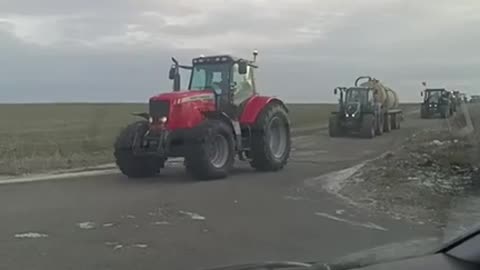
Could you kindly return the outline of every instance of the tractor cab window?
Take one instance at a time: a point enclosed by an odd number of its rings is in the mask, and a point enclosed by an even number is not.
[[[192,78],[190,90],[200,90],[205,89],[206,83],[206,73],[205,69],[195,68],[194,68],[192,72]]]
[[[192,71],[190,85],[190,90],[199,90],[214,89],[219,88],[224,92],[228,89],[229,85],[229,81],[230,65],[225,63],[226,64],[211,64],[195,65]]]
[[[346,94],[346,102],[355,102],[366,103],[366,102],[368,98],[368,92],[372,92],[362,88],[349,88]]]
[[[247,74],[240,74],[238,70],[238,64],[234,64],[232,67],[232,87],[233,103],[238,106],[239,105],[250,97],[254,94],[253,81],[253,72],[251,67],[247,66]]]
[[[442,92],[440,91],[426,91],[425,94],[425,100],[426,100],[432,103],[438,103],[442,95],[441,96]]]

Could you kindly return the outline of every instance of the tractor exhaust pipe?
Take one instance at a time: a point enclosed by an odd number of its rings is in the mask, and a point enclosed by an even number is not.
[[[173,57],[171,57],[173,63],[174,63],[171,67],[169,73],[169,79],[173,80],[173,87],[172,87],[174,92],[179,91],[181,86],[181,81],[179,69],[180,68],[179,65],[178,61]]]

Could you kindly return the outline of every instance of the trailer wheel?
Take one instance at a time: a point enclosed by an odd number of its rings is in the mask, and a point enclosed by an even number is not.
[[[396,129],[397,115],[398,114],[394,114],[392,115],[391,116],[390,129],[392,130]]]
[[[235,154],[235,146],[233,132],[232,128],[223,121],[219,120],[207,120],[197,128],[197,132],[188,145],[189,147],[185,159],[186,168],[188,173],[199,180],[208,180],[224,178],[227,176],[233,166]]]
[[[389,114],[388,113],[384,119],[383,131],[385,132],[389,132],[391,131],[392,121],[392,115]]]
[[[329,136],[332,137],[337,137],[341,136],[341,129],[339,123],[338,117],[335,115],[331,115],[329,119]]]
[[[399,129],[400,127],[400,115],[396,113],[392,115],[391,128],[392,130],[396,129]]]
[[[273,103],[265,107],[257,119],[252,132],[252,142],[250,154],[252,161],[251,159],[250,165],[257,170],[262,171],[276,171],[281,169],[286,165],[290,155],[291,145],[290,124],[286,110],[281,104]]]
[[[140,145],[143,135],[149,130],[148,122],[144,121],[138,121],[129,125],[123,130],[117,138],[114,144],[114,155],[116,163],[122,173],[130,178],[135,178],[150,177],[157,174],[162,166],[164,161],[160,158],[152,156],[141,156],[135,155],[134,149]]]
[[[376,123],[377,125],[376,124],[375,132],[377,136],[381,136],[383,134],[384,124],[384,118],[382,114],[380,115],[379,115]]]
[[[360,132],[360,136],[363,138],[367,138],[371,139],[371,138],[375,137],[376,131],[375,123],[375,119],[374,115],[368,114],[363,117],[363,121],[362,122]]]

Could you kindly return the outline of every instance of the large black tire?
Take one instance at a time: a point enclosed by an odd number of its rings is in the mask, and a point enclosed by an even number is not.
[[[291,145],[290,122],[285,107],[277,103],[272,103],[262,110],[256,121],[252,130],[252,142],[250,155],[251,159],[250,163],[252,167],[260,171],[277,171],[283,168],[287,163],[290,155]],[[270,140],[274,140],[271,144]]]
[[[391,122],[391,129],[394,130],[396,129],[400,129],[400,120],[401,122],[400,115],[397,113],[396,113],[392,115]]]
[[[383,115],[384,114],[380,114],[378,117],[376,125],[375,132],[377,136],[381,136],[383,134],[384,126],[384,120],[385,122]]]
[[[392,115],[388,114],[387,113],[385,118],[384,119],[383,130],[386,134],[387,133],[391,131],[392,119]]]
[[[227,177],[233,166],[235,155],[235,146],[233,130],[228,124],[221,120],[208,119],[196,128],[195,132],[188,144],[189,147],[185,156],[185,163],[187,172],[195,178],[201,180],[208,180],[219,179]]]
[[[134,147],[138,147],[142,140],[143,135],[148,131],[148,122],[144,121],[138,121],[129,125],[123,130],[117,138],[114,144],[114,155],[116,163],[122,173],[130,178],[137,178],[150,177],[155,175],[159,172],[164,161],[158,157],[150,156],[139,156],[134,154]]]
[[[420,114],[420,118],[424,119],[429,117],[428,116],[428,115],[425,105],[421,105]]]
[[[329,119],[329,124],[328,129],[329,127],[329,136],[332,137],[338,137],[342,135],[341,129],[337,115],[331,115]]]
[[[360,131],[360,135],[362,138],[366,138],[370,139],[374,137],[375,137],[376,133],[375,123],[375,119],[374,115],[368,114],[369,115],[364,115],[362,121]]]

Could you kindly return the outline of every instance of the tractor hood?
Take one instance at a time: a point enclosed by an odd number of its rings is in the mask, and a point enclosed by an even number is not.
[[[212,90],[198,90],[194,91],[184,90],[182,91],[162,93],[158,95],[154,96],[150,98],[150,101],[172,101],[172,103],[177,104],[186,102],[195,101],[201,99],[210,100],[208,99],[214,100],[214,94]]]
[[[200,90],[198,91],[180,91],[163,93],[150,98],[149,107],[149,114],[152,119],[160,119],[164,118],[166,121],[166,126],[167,130],[185,129],[191,128],[196,126],[204,120],[205,116],[205,112],[214,111],[216,107],[215,102],[215,96],[212,90]]]

